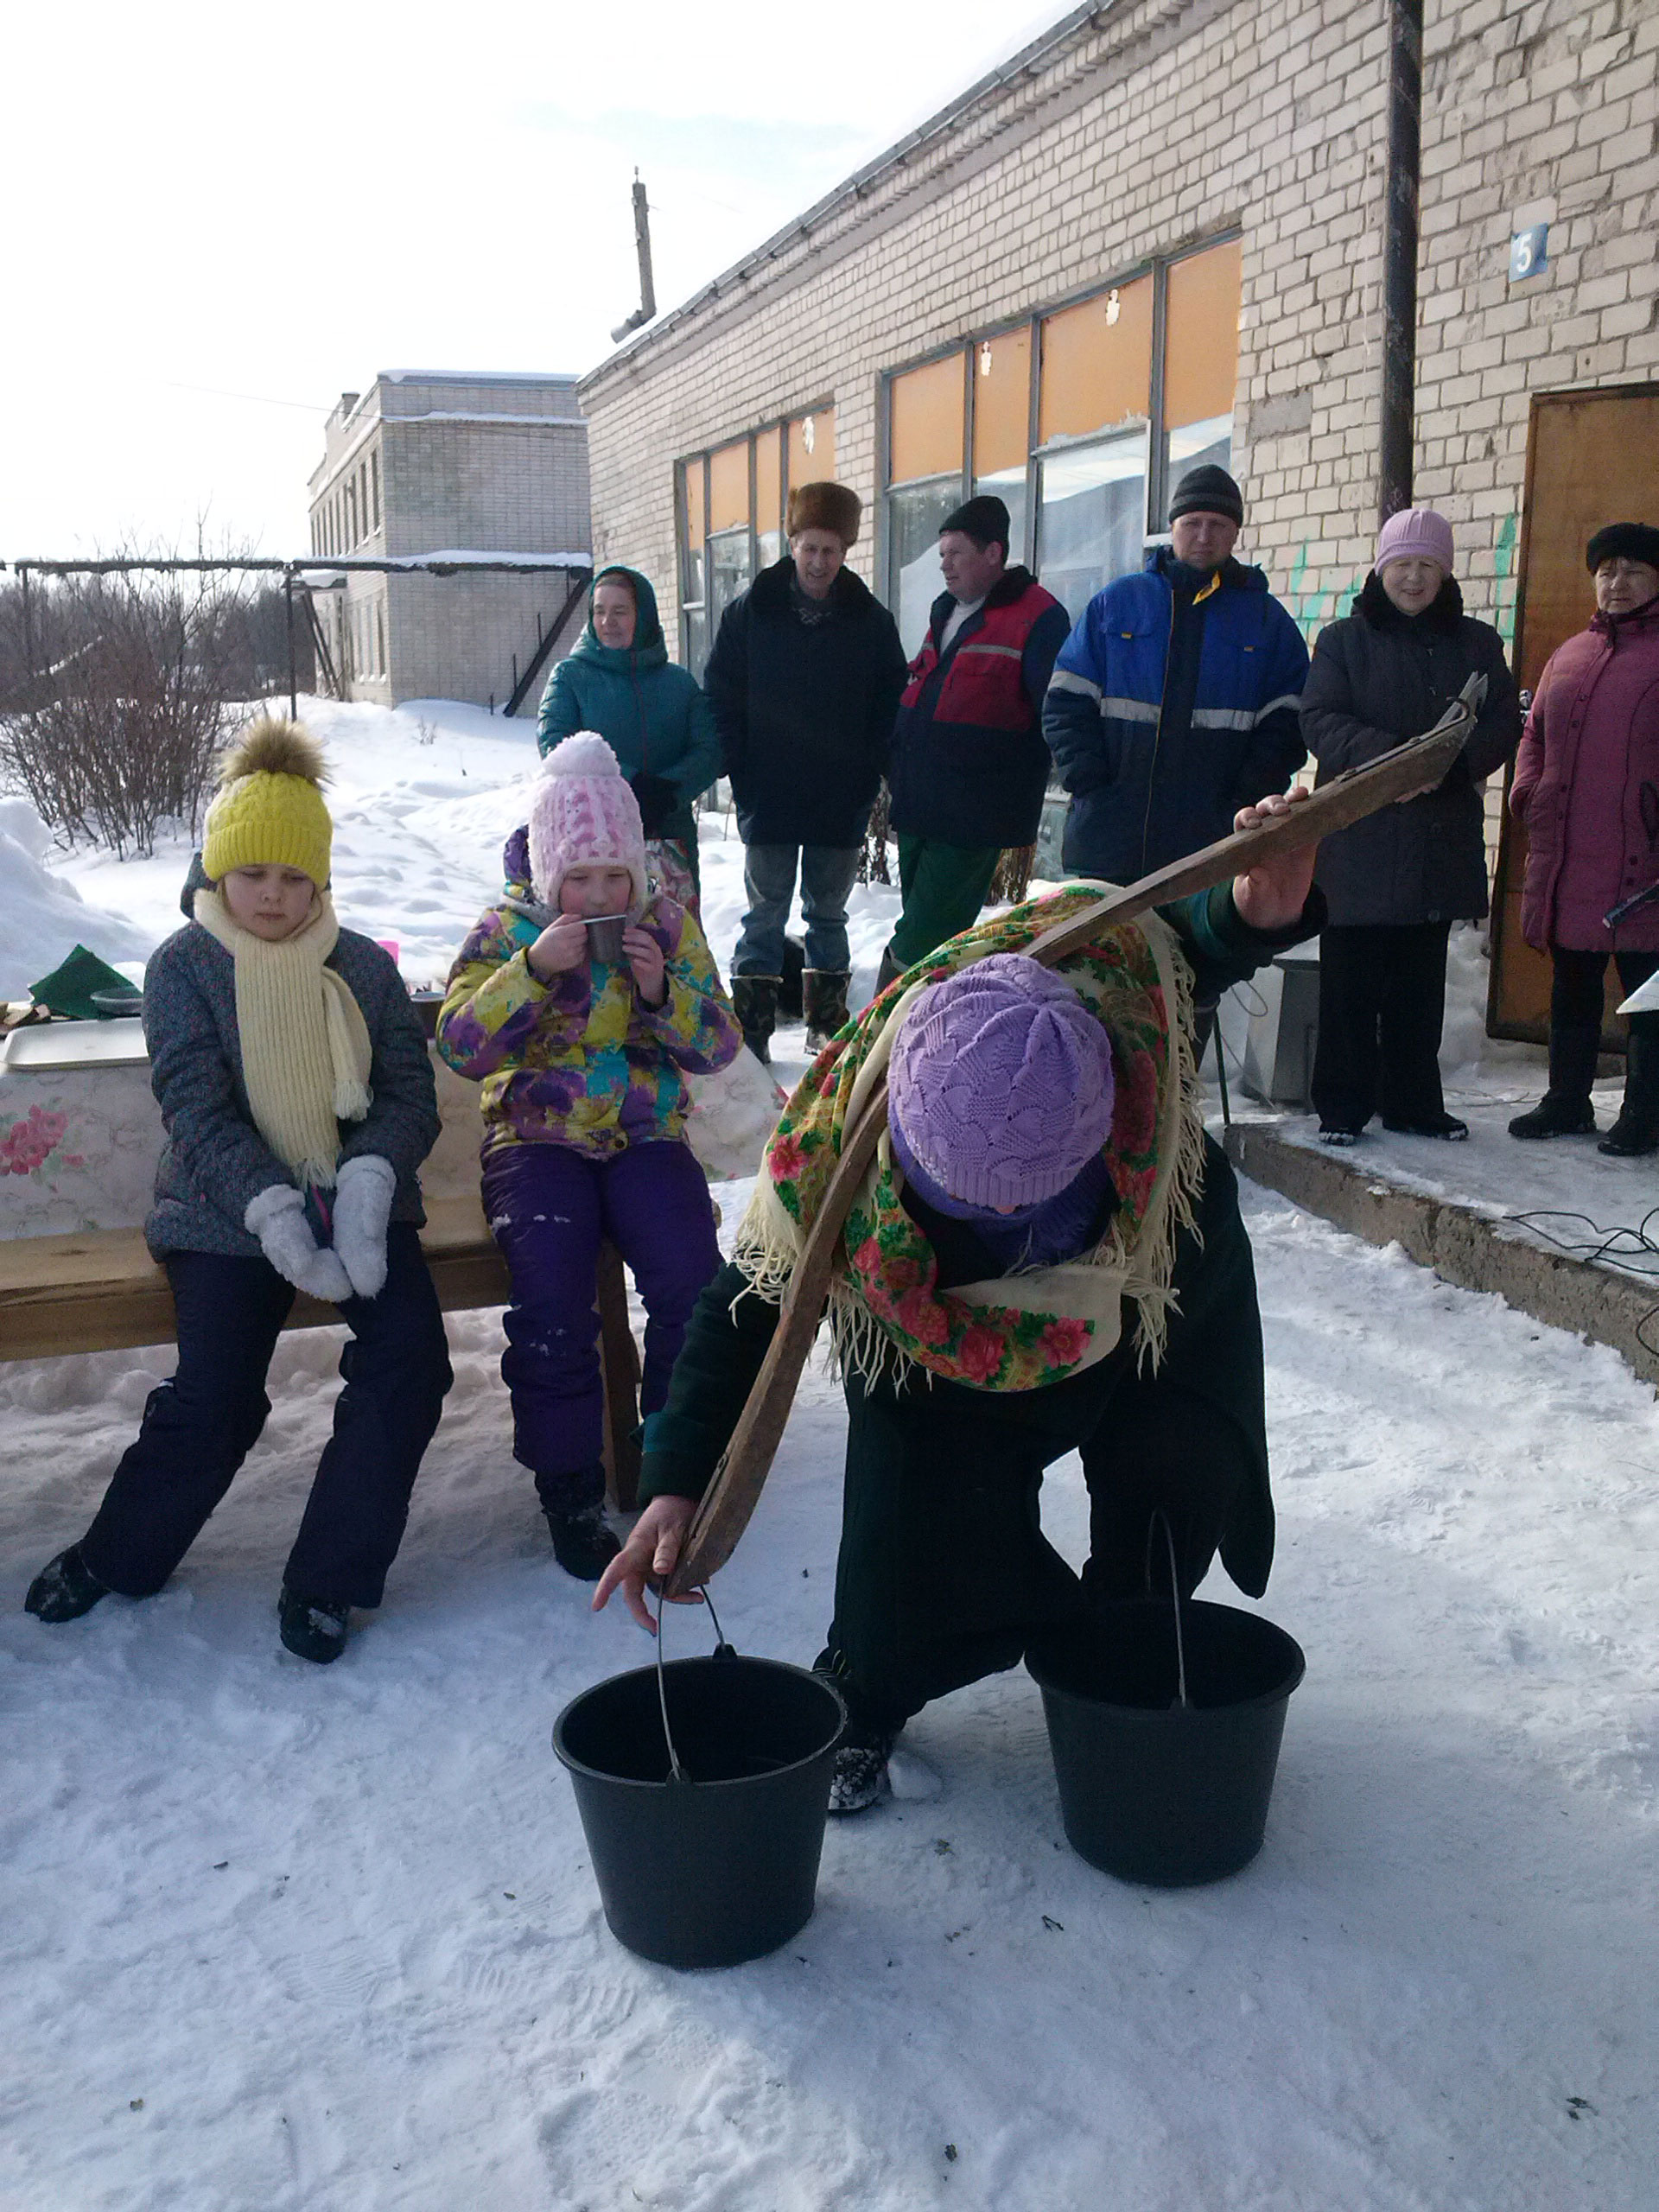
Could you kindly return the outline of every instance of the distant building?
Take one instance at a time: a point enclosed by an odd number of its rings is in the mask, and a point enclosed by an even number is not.
[[[459,372],[383,372],[366,393],[345,392],[325,424],[325,456],[309,481],[311,550],[325,561],[341,557],[532,556],[545,567],[533,575],[394,575],[321,569],[313,582],[320,628],[344,696],[389,704],[429,696],[505,706],[516,688],[525,690],[522,711],[534,711],[556,627],[574,633],[578,607],[568,603],[591,566],[587,427],[579,412],[575,377]]]

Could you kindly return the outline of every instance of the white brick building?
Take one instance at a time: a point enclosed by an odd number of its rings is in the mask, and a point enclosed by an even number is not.
[[[340,570],[338,587],[316,596],[323,632],[347,696],[391,703],[412,697],[441,696],[504,705],[561,613],[590,560],[587,435],[572,377],[382,372],[366,393],[345,393],[326,423],[324,458],[310,480],[311,551],[327,558],[425,556],[455,552],[565,558],[535,575],[409,575]]]
[[[1344,611],[1366,569],[1377,524],[1389,39],[1386,0],[1121,0],[1081,9],[582,380],[590,434],[598,558],[637,562],[659,583],[666,620],[679,583],[682,658],[698,666],[717,611],[777,544],[780,500],[790,480],[833,472],[867,500],[867,532],[852,556],[914,638],[937,573],[930,551],[939,514],[975,483],[1003,492],[1040,574],[1071,602],[1138,557],[1142,534],[1160,529],[1169,480],[1198,453],[1227,460],[1248,502],[1243,556],[1258,562],[1309,634]],[[1659,385],[1659,6],[1649,0],[1427,0],[1424,30],[1414,496],[1452,519],[1467,608],[1515,634],[1532,404],[1540,393]],[[1586,578],[1568,547],[1550,636],[1535,592],[1521,674],[1592,610]],[[1659,520],[1659,416],[1624,472],[1604,456],[1605,497]],[[1512,282],[1511,235],[1546,222],[1547,265]]]

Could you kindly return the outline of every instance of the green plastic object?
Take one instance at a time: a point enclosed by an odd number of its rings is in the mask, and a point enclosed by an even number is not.
[[[130,982],[92,950],[77,943],[69,956],[51,974],[29,986],[34,1001],[55,1014],[78,1020],[95,1020],[99,1014],[92,995],[96,992],[132,990]]]

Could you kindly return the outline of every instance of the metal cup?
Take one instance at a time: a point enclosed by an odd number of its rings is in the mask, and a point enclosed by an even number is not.
[[[588,918],[586,924],[587,937],[590,958],[595,962],[618,964],[624,959],[623,936],[629,918],[625,914]]]

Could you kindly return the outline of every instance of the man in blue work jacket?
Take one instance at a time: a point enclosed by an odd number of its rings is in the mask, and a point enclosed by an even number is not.
[[[1307,648],[1292,615],[1269,594],[1263,572],[1230,557],[1244,516],[1240,489],[1225,470],[1211,465],[1192,470],[1179,483],[1168,510],[1173,543],[1150,551],[1141,574],[1117,578],[1093,597],[1058,655],[1043,709],[1043,730],[1071,802],[1062,844],[1065,867],[1076,873],[1126,884],[1229,834],[1236,810],[1284,789],[1306,757],[1297,707],[1309,667]]]

